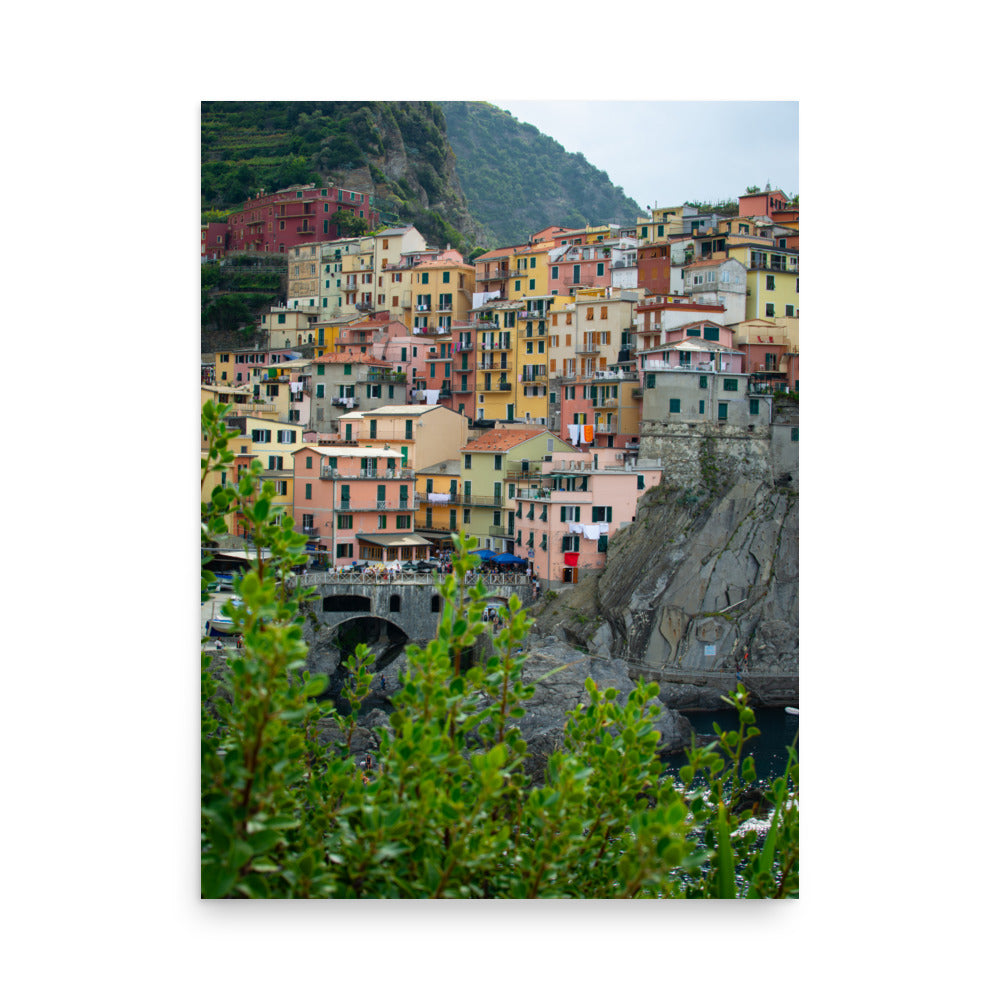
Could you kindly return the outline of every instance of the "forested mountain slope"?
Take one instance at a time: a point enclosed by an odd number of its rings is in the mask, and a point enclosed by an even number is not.
[[[452,245],[469,256],[478,249],[523,242],[529,234],[552,224],[573,227],[608,221],[633,223],[640,207],[580,154],[568,154],[556,141],[494,106],[479,102],[208,102],[202,102],[202,212],[220,218],[262,188],[270,191],[296,184],[327,184],[374,192],[383,223],[412,222],[433,246]]]
[[[495,235],[497,246],[521,243],[531,233],[552,225],[575,227],[607,222],[634,225],[641,207],[579,153],[569,154],[557,141],[495,106],[484,102],[442,102],[449,138],[457,158],[457,172],[471,211]]]

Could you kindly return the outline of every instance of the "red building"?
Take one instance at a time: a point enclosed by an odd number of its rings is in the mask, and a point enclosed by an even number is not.
[[[788,199],[781,190],[774,190],[739,196],[739,216],[768,216],[773,218],[772,213],[777,210],[784,210],[788,205]]]
[[[284,253],[293,247],[326,239],[333,241],[345,235],[332,217],[339,211],[346,211],[364,221],[368,230],[378,227],[379,215],[371,207],[369,194],[333,187],[318,188],[311,185],[287,188],[275,193],[247,200],[243,207],[228,217],[228,247],[230,251],[240,250]]]

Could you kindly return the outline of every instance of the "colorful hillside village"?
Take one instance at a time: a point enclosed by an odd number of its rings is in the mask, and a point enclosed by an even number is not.
[[[737,215],[707,214],[688,204],[654,209],[631,228],[610,224],[530,233],[521,245],[496,248],[468,262],[454,249],[430,247],[412,224],[381,229],[367,194],[308,186],[253,199],[226,222],[202,226],[202,261],[259,253],[287,259],[287,301],[261,316],[254,345],[202,357],[201,398],[229,404],[238,476],[256,457],[309,545],[311,569],[419,561],[447,552],[457,529],[473,536],[478,549],[518,560],[544,588],[561,588],[604,566],[610,538],[634,519],[640,497],[664,479],[663,461],[643,445],[651,429],[711,424],[722,433],[768,428],[778,399],[796,399],[799,389],[799,209],[779,190],[742,196]],[[346,207],[378,231],[364,236],[342,237],[331,216]],[[205,483],[206,497],[220,479]]]

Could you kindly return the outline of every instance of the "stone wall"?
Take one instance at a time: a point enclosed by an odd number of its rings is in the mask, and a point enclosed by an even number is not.
[[[703,488],[715,492],[742,477],[768,482],[773,480],[774,470],[772,460],[771,427],[766,424],[738,427],[715,423],[693,424],[667,424],[644,420],[641,427],[639,457],[661,460],[664,468],[663,481],[669,488]]]

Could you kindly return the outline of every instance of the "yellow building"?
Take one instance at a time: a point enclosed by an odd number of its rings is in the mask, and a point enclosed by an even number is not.
[[[473,294],[476,286],[474,266],[465,263],[458,251],[444,250],[433,259],[416,263],[410,271],[410,308],[404,321],[411,330],[450,332],[453,323],[466,323],[473,304]]]
[[[461,500],[462,490],[461,461],[456,457],[416,470],[416,495],[419,506],[414,524],[416,530],[423,536],[447,548],[451,549],[450,534],[461,528]]]
[[[548,340],[548,312],[554,297],[539,295],[524,297],[522,308],[516,311],[513,344],[513,372],[514,378],[513,419],[523,419],[545,425],[548,413],[548,370],[546,349]]]
[[[508,284],[508,298],[519,299],[544,295],[548,290],[549,268],[549,259],[546,251],[533,248],[523,248],[511,256],[511,269]]]
[[[502,300],[491,300],[488,304],[491,308],[488,314],[496,323],[496,327],[476,330],[475,335],[477,339],[476,360],[476,419],[487,420],[515,420],[515,360],[517,313],[522,304],[518,301]]]
[[[772,240],[729,240],[728,257],[739,260],[747,269],[747,294],[746,319],[796,318],[799,314],[799,297],[798,252],[775,247]]]
[[[248,454],[251,460],[255,458],[260,460],[263,467],[261,480],[273,482],[276,493],[274,502],[282,507],[284,513],[292,514],[293,493],[292,486],[294,465],[293,452],[303,444],[303,428],[287,421],[268,419],[252,416],[247,416],[237,421],[244,432],[238,445],[232,448],[238,455]]]

